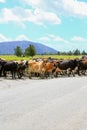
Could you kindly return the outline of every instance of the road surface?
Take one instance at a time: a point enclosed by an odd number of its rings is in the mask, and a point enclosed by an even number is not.
[[[15,80],[7,79],[0,78],[0,130],[87,130],[87,78],[86,76],[84,77],[74,77],[64,78],[44,79],[36,80],[38,79],[19,79]]]

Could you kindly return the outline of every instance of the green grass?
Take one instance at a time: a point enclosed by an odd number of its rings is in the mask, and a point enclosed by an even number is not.
[[[80,58],[82,56],[80,55],[81,56],[71,55],[44,55],[40,57],[45,58],[46,58],[50,57],[56,59],[71,59]]]
[[[73,55],[37,55],[33,57],[34,58],[46,58],[50,57],[56,59],[71,59],[80,58],[81,56],[82,55],[77,56]],[[32,57],[18,57],[14,55],[0,55],[0,58],[2,58],[6,60],[17,60],[15,61],[22,60],[28,60],[32,59]]]
[[[14,55],[0,55],[0,58],[2,58],[6,60],[17,60],[15,61],[22,60],[29,60],[30,57],[18,57]]]

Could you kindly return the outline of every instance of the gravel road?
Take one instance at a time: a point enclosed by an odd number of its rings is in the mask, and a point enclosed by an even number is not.
[[[87,130],[87,78],[86,76],[84,77],[74,77],[64,78],[44,79],[36,80],[38,79],[19,79],[15,80],[7,79],[0,78],[0,130]]]

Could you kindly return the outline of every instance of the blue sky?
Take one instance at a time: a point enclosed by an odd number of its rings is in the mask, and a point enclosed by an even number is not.
[[[48,46],[53,48],[59,51],[66,51],[78,49],[82,51],[84,50],[87,51],[87,0],[0,0],[0,42],[6,41],[23,40],[27,40],[41,43]]]

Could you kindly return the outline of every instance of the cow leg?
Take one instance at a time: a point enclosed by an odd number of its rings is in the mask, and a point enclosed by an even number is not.
[[[19,79],[21,79],[23,75],[23,72],[19,71],[21,72],[17,72],[19,73],[17,74]]]
[[[75,77],[75,73],[74,70],[71,70],[70,73],[73,77]]]
[[[73,71],[69,68],[68,67],[67,72],[68,77],[70,77],[70,75],[72,72]]]
[[[3,72],[4,77],[7,77],[6,72],[4,69]]]
[[[73,69],[72,72],[73,77],[75,77],[75,73]]]
[[[13,71],[11,71],[12,77],[12,79],[16,79],[15,74],[15,72]]]
[[[14,79],[14,75],[13,71],[11,71],[12,79]]]
[[[29,72],[29,79],[31,79],[31,72]]]
[[[0,78],[2,75],[2,70],[0,70]]]
[[[49,76],[49,72],[45,72],[45,77],[48,78]]]
[[[80,74],[81,69],[78,67],[78,69],[77,73],[80,77],[81,76],[81,72]]]
[[[14,79],[16,79],[16,73],[14,71],[13,74]]]
[[[39,72],[39,76],[42,80],[44,77],[44,73],[42,71],[40,74]]]

